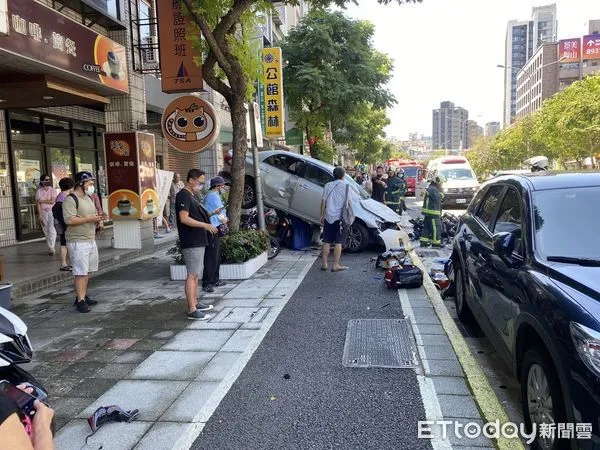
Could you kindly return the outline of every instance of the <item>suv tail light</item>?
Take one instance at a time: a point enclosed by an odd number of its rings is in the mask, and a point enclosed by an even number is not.
[[[589,369],[598,376],[600,376],[600,333],[575,322],[570,322],[570,329],[573,341],[580,357]]]

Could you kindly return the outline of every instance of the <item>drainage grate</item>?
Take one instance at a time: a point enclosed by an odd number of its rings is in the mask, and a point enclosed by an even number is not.
[[[346,367],[373,367],[396,368],[413,368],[418,366],[417,352],[409,319],[353,319],[348,322],[342,365]]]

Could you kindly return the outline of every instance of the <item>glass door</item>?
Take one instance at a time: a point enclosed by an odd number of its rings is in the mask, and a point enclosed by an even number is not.
[[[14,155],[16,172],[17,194],[17,204],[18,212],[17,217],[19,222],[20,236],[20,240],[34,238],[43,235],[38,219],[35,201],[35,195],[39,184],[40,178],[45,166],[42,148],[27,146],[24,144],[15,144]]]
[[[72,166],[71,149],[49,148],[53,186],[57,189],[59,189],[59,180],[65,177],[73,177]]]

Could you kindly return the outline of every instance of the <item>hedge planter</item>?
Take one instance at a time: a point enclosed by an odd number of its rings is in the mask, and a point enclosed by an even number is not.
[[[219,278],[222,280],[243,280],[248,279],[262,267],[268,261],[267,252],[265,252],[246,262],[238,264],[222,264],[220,267]],[[173,281],[181,281],[186,280],[187,276],[186,265],[170,265],[170,279]]]
[[[268,252],[263,252],[258,256],[243,263],[237,264],[223,264],[220,266],[219,277],[222,280],[244,280],[249,278],[268,262]]]

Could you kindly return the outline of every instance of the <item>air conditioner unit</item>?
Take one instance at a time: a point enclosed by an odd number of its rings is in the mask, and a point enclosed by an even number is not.
[[[142,39],[142,46],[141,50],[142,60],[144,64],[157,64],[159,61],[158,40],[158,36],[147,36]]]

